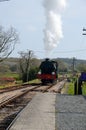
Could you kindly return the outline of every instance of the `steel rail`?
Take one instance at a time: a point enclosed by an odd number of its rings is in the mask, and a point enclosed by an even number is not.
[[[41,86],[36,86],[32,88],[30,88],[27,90],[23,90],[22,92],[22,90],[18,93],[20,94],[16,94],[11,97],[7,99],[6,99],[0,103],[0,108],[4,107],[6,105],[11,102],[17,98],[18,98],[33,90]]]

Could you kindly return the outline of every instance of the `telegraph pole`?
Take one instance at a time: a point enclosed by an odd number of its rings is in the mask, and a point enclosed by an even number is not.
[[[30,65],[31,56],[32,54],[32,50],[29,50],[28,55],[28,59],[27,63],[28,61],[27,66],[27,83],[29,79],[29,77]]]
[[[73,66],[72,71],[74,76],[75,66],[75,58],[73,56],[73,61],[72,66],[73,64],[72,68]]]

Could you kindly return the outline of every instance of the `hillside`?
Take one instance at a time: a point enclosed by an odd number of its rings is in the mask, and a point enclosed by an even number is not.
[[[56,58],[51,60],[56,60],[58,62],[59,70],[62,71],[68,71],[73,69],[73,66],[75,70],[76,70],[81,67],[83,68],[84,67],[85,69],[86,64],[86,60],[77,59],[69,58]],[[18,66],[19,58],[9,58],[4,61],[0,63],[0,72],[5,71],[3,72],[7,71],[5,72],[10,71],[17,72],[18,70]],[[37,62],[38,64],[35,65],[39,66],[40,62],[44,59],[37,60],[39,59],[35,59],[34,61],[33,59],[33,62]]]

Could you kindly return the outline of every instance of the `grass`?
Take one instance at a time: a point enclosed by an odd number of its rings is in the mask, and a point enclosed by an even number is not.
[[[69,82],[68,84],[68,88],[67,93],[70,95],[74,95],[74,82]],[[86,95],[86,82],[83,82],[82,89],[82,95]]]
[[[68,88],[67,93],[70,95],[74,95],[74,84],[75,83],[72,82],[68,83]]]
[[[0,85],[0,89],[8,87],[14,86],[15,84],[8,84],[10,83],[6,84],[8,83]],[[31,83],[41,83],[41,81],[37,79],[33,80],[32,80],[28,82],[27,82],[23,84]],[[20,81],[16,81],[16,86],[17,85],[18,85],[22,84],[22,81],[18,80]]]
[[[1,73],[0,72],[0,77],[11,77],[17,79],[19,78],[19,75],[16,73],[3,73],[5,74]]]
[[[19,82],[17,84],[20,84],[20,81],[17,79],[19,79],[19,75],[16,73],[0,73],[0,78],[12,78],[16,79],[16,82]],[[4,82],[6,83],[2,82],[4,83],[0,83],[0,89],[5,88],[9,86],[14,86],[16,84],[13,83],[8,83]]]
[[[83,95],[86,95],[86,82],[84,82],[82,86],[82,91]]]
[[[42,82],[38,79],[33,80],[29,81],[29,83],[40,83]]]
[[[2,89],[6,87],[2,85],[1,86],[0,84],[0,89]]]

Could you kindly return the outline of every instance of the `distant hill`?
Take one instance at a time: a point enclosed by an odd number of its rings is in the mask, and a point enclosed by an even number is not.
[[[56,58],[55,61],[56,59],[58,63],[61,62],[63,63],[63,68],[65,64],[65,66],[66,66],[68,70],[72,70],[74,65],[74,69],[77,70],[81,71],[85,70],[86,66],[86,60],[77,59],[73,58]]]
[[[74,69],[77,70],[82,66],[82,68],[86,66],[86,60],[77,59],[69,58],[56,58],[52,60],[56,60],[58,63],[60,72],[61,71],[67,71],[71,70],[72,72],[73,65],[74,63]],[[12,71],[17,72],[18,66],[18,64],[19,58],[9,58],[4,61],[0,63],[0,71],[1,73],[2,69],[4,70],[5,68],[5,71]],[[37,59],[38,64],[37,64],[39,68],[39,64],[42,60],[43,62],[43,59],[39,59],[41,60]],[[35,59],[36,61],[36,58]]]
[[[73,58],[56,58],[57,61],[60,60],[65,63],[69,65],[73,64]],[[76,65],[81,64],[86,64],[86,60],[76,59],[74,59],[74,61]]]

